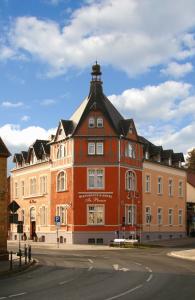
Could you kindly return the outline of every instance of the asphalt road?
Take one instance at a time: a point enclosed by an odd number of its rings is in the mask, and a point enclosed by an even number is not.
[[[166,253],[174,249],[154,248],[152,249],[136,249],[100,251],[101,250],[85,251],[51,250],[43,249],[33,249],[33,255],[40,261],[37,265],[19,275],[15,275],[9,278],[0,279],[0,300],[3,299],[49,300],[96,300],[110,300],[114,299],[127,300],[147,300],[151,299],[160,300],[182,300],[195,299],[195,262],[168,257]]]

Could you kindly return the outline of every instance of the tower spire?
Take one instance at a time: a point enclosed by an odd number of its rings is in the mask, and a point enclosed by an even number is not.
[[[101,73],[102,75],[101,70],[101,68],[99,64],[97,63],[97,59],[96,62],[92,67],[92,71],[91,73],[92,77],[92,81],[97,81],[101,82]]]

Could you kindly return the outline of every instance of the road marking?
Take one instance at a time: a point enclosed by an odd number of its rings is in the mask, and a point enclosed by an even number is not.
[[[146,281],[148,282],[152,279],[153,275],[151,273],[150,275],[147,279]]]
[[[140,263],[135,262],[136,265],[141,266],[143,265]]]
[[[0,297],[0,299],[6,299],[8,297]]]
[[[90,266],[88,269],[88,271],[91,271],[93,268],[93,266]]]
[[[117,264],[113,264],[115,265],[112,265],[115,271],[116,269],[116,271],[119,270],[119,265]]]
[[[70,282],[74,280],[75,279],[69,279],[71,280],[67,280],[65,281],[59,282],[59,285],[62,285]]]
[[[88,259],[88,260],[90,263],[94,263],[92,259]]]
[[[21,296],[26,294],[26,292],[22,292],[24,293],[20,293],[7,296],[10,298]]]
[[[151,273],[152,273],[152,270],[148,267],[144,267]]]
[[[138,289],[139,289],[144,285],[139,285],[129,290],[127,290],[127,291],[112,297],[104,299],[105,300],[111,300],[119,298],[133,292]]]

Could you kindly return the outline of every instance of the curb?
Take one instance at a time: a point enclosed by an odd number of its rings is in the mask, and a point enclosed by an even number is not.
[[[195,261],[195,257],[191,257],[179,254],[175,252],[171,252],[167,253],[167,256],[173,257],[185,260]]]

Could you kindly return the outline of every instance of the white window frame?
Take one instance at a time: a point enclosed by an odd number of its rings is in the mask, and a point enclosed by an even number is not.
[[[88,120],[88,127],[90,128],[94,128],[95,126],[95,118],[94,117],[90,117]]]
[[[23,179],[21,182],[21,195],[22,197],[25,196],[25,182]]]
[[[87,189],[104,189],[105,183],[105,170],[102,168],[88,168],[87,171]],[[100,177],[98,173],[98,171],[101,171],[102,173],[101,178],[102,176],[102,186],[98,186],[98,177]],[[90,186],[90,181],[91,183],[90,176],[92,177],[93,175],[94,179],[93,177],[94,186]]]
[[[58,173],[56,177],[56,191],[58,192],[62,192],[67,190],[67,175],[66,171],[62,170],[59,172]],[[63,187],[62,185],[62,181],[61,183],[62,179],[64,182]],[[63,174],[63,178],[59,178],[62,177],[62,173]]]
[[[67,211],[67,206],[65,205],[56,205],[56,215],[59,216],[60,216],[60,224],[62,225],[66,225],[68,224],[67,220],[68,222],[67,216],[68,218]]]
[[[158,195],[162,195],[163,193],[163,177],[162,176],[158,176],[157,183],[157,193]],[[160,178],[160,182],[159,180]]]
[[[87,225],[93,226],[93,225],[97,226],[101,226],[105,224],[105,205],[103,204],[88,204],[87,207]],[[98,219],[98,214],[102,214],[102,216],[100,218],[102,221],[99,222]],[[93,222],[89,220],[94,220]],[[91,209],[94,208],[94,210]],[[91,215],[92,217],[89,216]],[[98,209],[99,207],[99,211]]]
[[[145,191],[146,193],[150,193],[151,191],[151,175],[150,174],[146,174],[145,177]]]
[[[40,207],[40,226],[47,226],[48,211],[47,206],[44,205]]]
[[[40,193],[42,194],[46,194],[47,192],[47,176],[46,175],[42,175],[41,177],[40,175]]]
[[[15,190],[15,198],[18,198],[19,196],[19,189],[18,182],[15,182],[14,186]]]
[[[151,220],[152,216],[151,207],[150,206],[146,206],[145,209],[145,222],[147,225],[151,224]]]
[[[182,226],[183,224],[183,209],[179,209],[178,212],[178,225]]]
[[[104,146],[103,142],[97,142],[96,145],[96,154],[99,155],[103,155],[104,153]]]
[[[97,127],[98,128],[103,128],[104,124],[103,123],[103,118],[102,117],[98,117],[96,121]]]
[[[126,190],[129,191],[136,191],[137,182],[136,181],[136,174],[135,172],[131,170],[127,170],[126,173],[125,179],[126,185]]]
[[[95,145],[96,146],[94,142],[89,142],[88,145],[88,155],[95,155],[95,147],[96,149]]]
[[[168,180],[168,195],[169,197],[173,197],[174,186],[173,185],[173,180],[174,179],[170,178]]]
[[[163,224],[163,211],[162,207],[158,207],[157,210],[157,225],[159,225],[159,226]]]
[[[35,195],[37,191],[37,184],[36,177],[31,177],[30,180],[30,195]]]
[[[128,225],[132,225],[132,226],[136,225],[137,221],[137,208],[135,204],[130,204],[132,205],[126,205],[125,208],[125,223]]]
[[[64,144],[60,144],[57,149],[57,156],[56,154],[57,159],[61,159],[64,158],[65,149],[64,148]]]
[[[173,224],[173,208],[169,208],[168,211],[168,223],[171,227]]]
[[[126,149],[125,154],[126,152],[126,157],[128,157],[134,159],[136,158],[135,149],[135,145],[133,143],[129,142],[126,144]]]
[[[184,195],[184,189],[183,180],[179,180],[178,185],[178,195],[179,197],[183,197]]]

